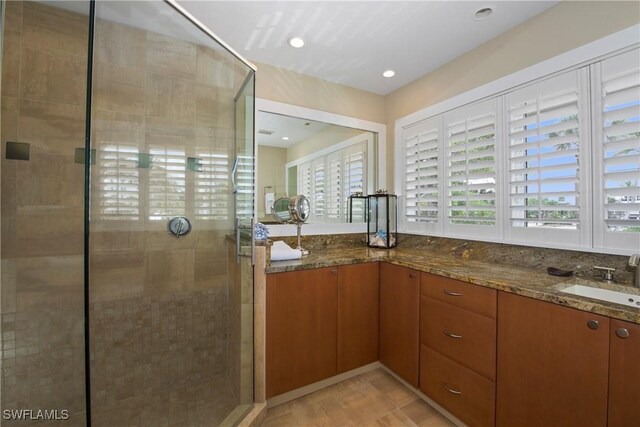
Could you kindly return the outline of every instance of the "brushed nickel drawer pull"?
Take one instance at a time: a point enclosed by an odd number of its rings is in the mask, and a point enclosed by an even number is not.
[[[461,339],[464,337],[461,335],[459,335],[451,333],[446,330],[443,330],[443,333],[447,336],[451,338],[457,339]]]
[[[412,278],[412,279],[417,277],[416,273],[409,273],[409,277]]]
[[[460,395],[462,394],[462,392],[458,390],[453,389],[450,387],[445,383],[443,383],[443,388],[449,392],[453,394]]]
[[[444,289],[443,291],[446,295],[453,296],[462,296],[462,293],[455,292]]]
[[[625,328],[617,328],[615,332],[618,337],[624,339],[628,338],[630,335],[629,330]]]

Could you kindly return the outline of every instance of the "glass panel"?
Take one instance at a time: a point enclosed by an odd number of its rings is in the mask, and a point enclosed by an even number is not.
[[[90,318],[92,426],[141,425],[217,425],[245,410],[239,405],[253,401],[252,379],[246,388],[241,387],[242,350],[252,354],[252,338],[244,336],[243,322],[252,322],[252,317],[242,317],[246,301],[233,285],[242,283],[252,293],[252,277],[236,267],[235,246],[225,238],[233,234],[235,213],[231,179],[234,160],[245,152],[236,149],[253,138],[253,103],[238,96],[252,71],[164,2],[97,2],[92,121],[92,147],[97,155],[91,173]],[[236,169],[245,190],[252,191],[252,150]],[[242,204],[243,215],[251,215],[253,193]],[[235,126],[242,120],[252,125],[243,137]],[[188,219],[173,223],[171,234],[168,223],[177,217]]]
[[[2,207],[1,272],[2,408],[12,420],[2,419],[2,426],[40,424],[32,418],[60,419],[54,425],[76,426],[85,425],[84,273],[84,161],[75,163],[75,150],[83,150],[85,142],[86,82],[89,20],[89,2],[32,2],[10,1],[2,3],[6,11],[3,29],[2,118],[1,203]],[[7,145],[20,150],[7,150]],[[27,421],[15,421],[19,416]]]

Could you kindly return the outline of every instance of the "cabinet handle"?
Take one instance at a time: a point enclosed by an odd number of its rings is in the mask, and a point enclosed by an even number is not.
[[[628,329],[624,328],[617,328],[615,332],[618,337],[624,339],[628,338],[630,335],[630,333]]]
[[[417,277],[416,273],[409,273],[409,277],[412,279]]]
[[[588,328],[593,330],[597,330],[599,327],[599,322],[596,320],[588,320],[587,323]]]
[[[451,338],[457,339],[461,339],[464,337],[461,335],[459,335],[451,333],[446,330],[443,330],[443,333],[447,336]]]
[[[333,274],[337,274],[338,273],[338,269],[337,268],[333,268],[329,271]]]
[[[455,292],[445,289],[443,291],[446,295],[458,297],[458,296],[462,296],[462,293]]]
[[[452,388],[445,383],[443,383],[443,388],[449,392],[453,394],[460,395],[462,394],[462,392],[458,390],[456,390]]]

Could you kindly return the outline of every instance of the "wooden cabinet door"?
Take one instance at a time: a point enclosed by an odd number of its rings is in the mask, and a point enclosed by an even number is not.
[[[338,267],[338,294],[337,367],[338,373],[344,372],[378,360],[379,286],[379,262],[347,265]]]
[[[267,398],[272,397],[335,375],[337,370],[337,268],[322,268],[318,269],[272,274],[267,275],[267,299],[266,303],[267,319],[266,331],[267,371]]]
[[[498,355],[497,378],[497,427],[555,426],[570,427],[605,426],[607,422],[607,405],[609,338],[609,318],[503,292],[498,293]]]
[[[380,361],[412,385],[418,388],[419,354],[419,300],[420,286],[419,273],[411,269],[386,263],[382,263],[380,267],[380,336],[379,357]]]
[[[613,319],[611,319],[610,346],[609,405],[609,427],[640,426],[640,325]]]

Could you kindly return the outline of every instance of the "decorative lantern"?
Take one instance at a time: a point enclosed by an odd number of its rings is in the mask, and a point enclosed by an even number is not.
[[[389,248],[394,248],[397,244],[397,195],[387,194],[384,190],[380,190],[375,194],[368,196],[367,240],[368,247]]]
[[[366,222],[367,214],[367,206],[368,196],[364,196],[362,192],[358,192],[353,194],[348,197],[348,223],[359,223]]]

